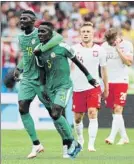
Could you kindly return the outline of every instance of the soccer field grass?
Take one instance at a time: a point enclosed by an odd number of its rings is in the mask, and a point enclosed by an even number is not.
[[[31,150],[31,144],[30,140],[27,135],[27,133],[23,130],[2,130],[1,133],[2,159],[2,164],[134,164],[134,130],[132,129],[127,129],[128,134],[130,139],[130,144],[125,145],[121,146],[117,146],[116,144],[112,145],[108,145],[104,143],[104,139],[108,136],[110,129],[99,129],[99,130],[96,141],[96,152],[88,152],[87,148],[88,138],[87,129],[84,130],[84,135],[85,141],[84,148],[83,150],[76,159],[63,159],[62,156],[62,147],[60,138],[58,134],[55,130],[41,130],[37,131],[39,137],[41,141],[45,148],[45,152],[39,154],[36,158],[28,160],[26,157],[30,152]],[[115,143],[119,140],[119,136],[117,136]]]

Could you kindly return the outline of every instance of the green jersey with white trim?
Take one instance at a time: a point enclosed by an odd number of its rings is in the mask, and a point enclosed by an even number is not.
[[[45,52],[41,54],[40,58],[39,56],[39,60],[43,65],[44,69],[46,78],[46,83],[45,87],[48,91],[52,91],[57,89],[61,87],[65,88],[69,88],[72,86],[72,82],[70,78],[70,68],[68,60],[68,58],[72,58],[76,55],[75,54],[73,50],[70,46],[65,43],[60,43],[60,44]]]
[[[19,43],[21,50],[23,54],[23,78],[29,79],[32,80],[37,79],[39,76],[39,70],[36,64],[35,57],[33,53],[34,49],[40,42],[38,38],[38,30],[39,29],[35,28],[32,33],[31,33],[28,35],[24,34],[24,33],[20,35],[19,34],[18,40],[19,38]]]

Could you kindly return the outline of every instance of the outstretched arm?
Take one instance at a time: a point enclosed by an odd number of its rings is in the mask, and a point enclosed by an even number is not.
[[[85,75],[86,76],[88,81],[92,86],[97,87],[98,85],[98,84],[94,78],[93,80],[93,78],[88,71],[84,66],[77,58],[76,56],[70,59],[79,67],[79,68]]]
[[[79,68],[85,75],[86,76],[89,83],[95,87],[99,86],[98,85],[98,84],[94,78],[93,80],[93,78],[83,64],[77,59],[76,54],[73,48],[67,44],[65,43],[61,43],[59,44],[62,48],[63,47],[67,50],[65,54],[67,54],[65,56],[71,59]]]

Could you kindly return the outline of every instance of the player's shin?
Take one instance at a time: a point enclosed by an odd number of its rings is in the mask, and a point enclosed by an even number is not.
[[[105,139],[106,143],[113,144],[118,131],[119,131],[120,122],[119,121],[120,115],[118,114],[113,114],[113,118],[111,131],[109,136],[106,140]]]
[[[129,143],[129,139],[126,132],[124,121],[122,114],[120,114],[120,117],[119,122],[120,122],[119,126],[120,124],[119,129],[119,133],[121,137],[121,138],[117,144],[118,145],[128,144]]]
[[[28,113],[26,114],[21,115],[21,117],[24,127],[28,133],[28,134],[30,137],[34,145],[37,145],[41,143],[38,141],[38,140],[35,129],[34,122],[30,114]]]
[[[74,126],[77,136],[77,140],[81,145],[83,149],[84,140],[83,133],[83,121],[82,120],[78,123],[77,124],[74,120]]]
[[[89,122],[88,132],[89,136],[88,150],[91,151],[96,151],[94,147],[95,142],[98,130],[98,119],[96,118],[92,119],[90,119]]]
[[[56,120],[54,120],[54,123],[56,128],[60,135],[62,139],[63,140],[68,139],[69,140],[73,140],[72,130],[66,119],[62,116],[61,116]]]

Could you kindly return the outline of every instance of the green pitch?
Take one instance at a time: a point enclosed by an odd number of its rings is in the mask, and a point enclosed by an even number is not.
[[[58,134],[55,130],[44,130],[38,131],[38,135],[41,141],[45,148],[45,152],[43,153],[38,154],[38,158],[28,160],[26,157],[30,152],[31,150],[31,146],[32,146],[29,138],[24,130],[15,130],[17,131],[3,130],[1,132],[1,144],[2,148],[1,154],[2,152],[1,158],[2,156],[2,164],[134,164],[134,129],[127,129],[128,134],[130,139],[130,144],[121,146],[113,145],[108,145],[104,143],[104,139],[108,136],[110,129],[99,129],[99,130],[96,142],[96,152],[91,152],[89,153],[87,149],[87,144],[88,140],[87,129],[85,129],[84,132],[85,142],[84,149],[79,155],[76,159],[63,159],[62,156],[62,147],[60,138]],[[119,139],[119,135],[116,140],[116,143]]]

